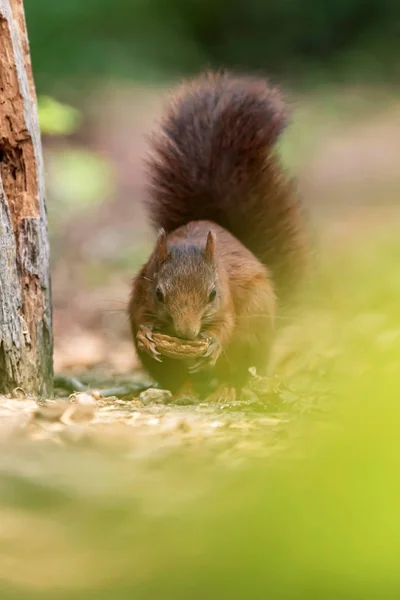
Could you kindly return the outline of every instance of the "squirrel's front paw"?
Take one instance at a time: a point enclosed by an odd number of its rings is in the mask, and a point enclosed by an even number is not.
[[[222,351],[222,347],[220,342],[218,338],[214,335],[209,333],[201,334],[201,338],[206,340],[208,342],[208,346],[206,351],[201,358],[197,359],[189,368],[189,373],[193,374],[203,370],[208,369],[214,367],[217,361],[220,356]]]
[[[138,347],[141,351],[145,352],[151,356],[155,360],[162,363],[161,355],[159,351],[157,350],[155,342],[152,335],[152,331],[149,327],[144,325],[140,325],[137,332],[136,336]]]

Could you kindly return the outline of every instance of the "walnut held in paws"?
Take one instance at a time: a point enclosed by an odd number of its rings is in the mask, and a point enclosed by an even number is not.
[[[197,358],[204,356],[207,353],[209,345],[208,341],[204,339],[194,340],[185,340],[158,333],[153,333],[152,338],[155,344],[156,349],[161,355],[171,359],[181,360]]]

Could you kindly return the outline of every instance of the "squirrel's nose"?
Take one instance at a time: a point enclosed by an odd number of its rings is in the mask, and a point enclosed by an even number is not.
[[[197,338],[200,332],[200,325],[193,323],[187,322],[189,323],[183,323],[175,324],[175,330],[177,337],[189,340],[193,340]]]

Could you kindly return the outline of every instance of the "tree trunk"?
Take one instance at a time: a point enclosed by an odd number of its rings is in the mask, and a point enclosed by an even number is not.
[[[36,102],[22,0],[0,0],[0,392],[7,392],[17,387],[37,396],[51,395],[52,389],[52,334],[51,303],[47,225],[44,198],[44,181],[42,155]]]

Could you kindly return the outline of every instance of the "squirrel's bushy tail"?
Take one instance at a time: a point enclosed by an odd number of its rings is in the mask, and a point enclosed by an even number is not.
[[[150,178],[150,194],[149,207],[153,224],[169,232],[193,220],[211,220],[227,229],[258,257],[271,270],[278,289],[290,287],[304,267],[305,247],[304,230],[300,207],[293,185],[284,172],[273,148],[287,121],[287,110],[279,91],[258,78],[235,76],[225,73],[208,73],[184,84],[174,94],[161,123],[161,128],[151,140],[152,152],[148,162]]]

